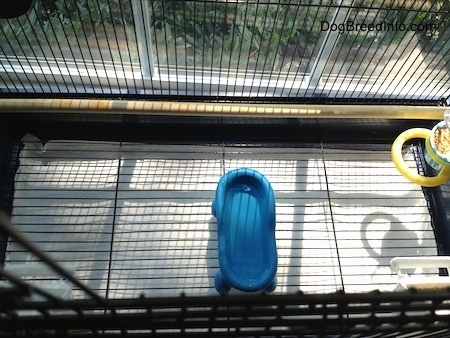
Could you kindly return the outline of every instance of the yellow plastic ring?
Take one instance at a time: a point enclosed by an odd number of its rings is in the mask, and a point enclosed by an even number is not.
[[[399,171],[402,175],[410,181],[425,187],[434,187],[444,183],[448,178],[446,175],[441,175],[441,173],[436,176],[430,177],[421,176],[417,173],[413,172],[408,166],[404,160],[402,154],[402,150],[404,143],[409,140],[417,138],[421,138],[426,140],[429,136],[431,131],[429,129],[421,128],[413,128],[408,130],[407,130],[400,134],[393,143],[391,150],[391,154],[392,160]]]

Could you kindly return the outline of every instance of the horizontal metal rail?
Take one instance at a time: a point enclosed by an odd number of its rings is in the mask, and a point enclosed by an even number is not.
[[[289,118],[349,118],[402,119],[442,120],[445,112],[450,108],[442,107],[387,105],[355,105],[293,104],[265,104],[217,103],[148,101],[92,99],[41,99],[0,99],[0,113],[87,113],[120,114],[165,115],[188,116],[272,117]]]
[[[244,336],[265,335],[280,336],[288,334],[297,335],[332,335],[338,337],[346,337],[353,334],[376,334],[380,337],[406,332],[429,333],[439,331],[447,335],[449,328],[449,293],[445,291],[420,293],[409,292],[389,293],[350,294],[338,293],[322,295],[308,295],[299,293],[294,295],[265,295],[239,296],[148,298],[128,299],[105,299],[101,305],[93,300],[80,300],[62,301],[57,304],[49,302],[18,302],[9,306],[8,311],[35,311],[41,315],[31,313],[10,317],[0,317],[0,331],[14,333],[25,327],[29,333],[61,333],[88,336],[107,332],[127,335],[140,334],[200,336]]]

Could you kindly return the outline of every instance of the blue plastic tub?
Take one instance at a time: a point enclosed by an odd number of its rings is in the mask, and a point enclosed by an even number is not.
[[[275,235],[275,202],[274,193],[268,181],[261,173],[249,168],[240,168],[229,172],[220,179],[216,192],[216,197],[212,205],[212,213],[217,218],[218,234],[219,263],[220,269],[215,278],[215,288],[220,293],[228,293],[231,288],[246,292],[265,291],[273,291],[276,286],[277,254]]]

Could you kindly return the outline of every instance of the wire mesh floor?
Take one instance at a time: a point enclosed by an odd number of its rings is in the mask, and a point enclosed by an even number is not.
[[[245,166],[258,170],[268,178],[275,192],[277,217],[276,234],[279,259],[277,294],[294,292],[323,293],[341,290],[348,292],[363,292],[377,289],[385,291],[394,289],[398,279],[389,266],[391,258],[398,256],[437,255],[437,250],[427,205],[420,187],[405,180],[393,166],[388,151],[341,150],[321,144],[312,145],[308,148],[271,147],[217,144],[205,145],[165,145],[88,141],[51,141],[44,145],[30,134],[23,138],[24,146],[20,156],[20,165],[15,178],[15,190],[12,223],[58,262],[70,263],[75,266],[77,278],[104,297],[111,298],[135,297],[143,293],[147,296],[177,296],[183,292],[189,295],[215,295],[214,276],[218,269],[216,222],[210,211],[218,180],[228,170]],[[6,262],[13,263],[33,261],[33,257],[14,242],[8,242]],[[74,298],[84,298],[82,291],[74,290]]]

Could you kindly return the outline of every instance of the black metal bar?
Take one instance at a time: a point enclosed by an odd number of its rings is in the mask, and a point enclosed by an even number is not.
[[[30,296],[34,293],[38,294],[55,303],[59,303],[60,299],[52,295],[43,289],[40,288],[32,285],[23,281],[19,278],[3,269],[0,269],[0,276],[5,278],[9,280],[9,281],[23,292],[25,296]]]
[[[103,298],[101,297],[89,288],[83,284],[70,274],[50,257],[46,253],[42,251],[30,241],[21,233],[12,227],[7,217],[2,213],[0,213],[0,230],[7,234],[10,238],[15,240],[41,260],[45,263],[61,276],[65,278],[85,292],[88,295],[99,303],[103,303]]]
[[[5,319],[0,317],[0,332],[5,331],[15,332],[23,326],[34,333],[67,330],[88,330],[89,334],[101,330],[117,330],[121,332],[144,330],[155,333],[170,333],[170,330],[181,330],[184,334],[203,336],[226,329],[230,336],[238,335],[245,336],[258,334],[275,335],[281,334],[322,335],[378,334],[434,332],[441,330],[449,331],[450,296],[449,291],[434,292],[369,293],[361,294],[348,294],[340,293],[317,295],[296,294],[292,295],[255,295],[204,297],[184,297],[121,299],[106,299],[101,306],[93,300],[62,300],[56,304],[49,302],[18,302],[13,305],[12,310],[32,310],[49,314],[43,321],[41,316],[28,315]]]

